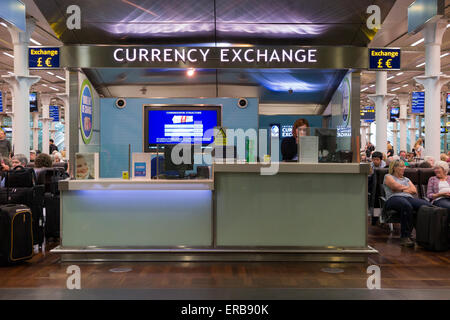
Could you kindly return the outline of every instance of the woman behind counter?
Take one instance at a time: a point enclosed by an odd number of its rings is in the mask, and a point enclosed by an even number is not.
[[[282,161],[293,161],[298,160],[298,135],[303,136],[307,136],[308,134],[309,122],[305,119],[301,118],[296,120],[293,126],[292,131],[292,137],[288,137],[283,139],[281,145]],[[298,134],[297,133],[298,130]]]

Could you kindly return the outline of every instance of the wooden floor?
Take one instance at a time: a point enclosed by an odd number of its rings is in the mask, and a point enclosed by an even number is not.
[[[368,265],[378,265],[381,269],[381,288],[386,289],[450,289],[450,251],[439,253],[428,252],[418,248],[403,248],[399,246],[398,229],[393,236],[381,228],[369,226],[369,244],[380,252],[369,257],[369,263],[349,263],[343,264],[292,262],[256,262],[252,263],[232,262],[145,262],[123,263],[77,263],[81,269],[81,284],[83,289],[97,289],[120,288],[137,289],[178,288],[182,289],[193,288],[365,288],[368,276],[366,272]],[[0,267],[0,288],[66,288],[66,268],[73,263],[60,263],[57,255],[49,253],[47,247],[46,254],[38,254],[30,261],[14,267]],[[325,273],[322,268],[341,268],[343,273]],[[131,268],[131,271],[116,273],[109,271],[114,268]]]

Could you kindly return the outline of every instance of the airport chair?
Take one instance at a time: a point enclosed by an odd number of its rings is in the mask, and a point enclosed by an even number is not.
[[[425,199],[425,200],[429,201],[431,200],[427,198],[427,188],[429,179],[433,176],[435,176],[434,169],[432,168],[421,168],[423,169],[419,169],[419,182],[421,193],[421,198]]]

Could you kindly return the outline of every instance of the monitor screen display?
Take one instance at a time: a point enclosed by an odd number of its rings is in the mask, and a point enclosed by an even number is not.
[[[37,92],[32,92],[29,94],[30,112],[38,112],[38,105],[37,96]]]
[[[412,103],[411,111],[413,114],[417,114],[424,113],[425,97],[425,92],[412,92],[412,100],[411,105]]]
[[[390,111],[390,122],[394,122],[399,118],[399,114],[400,110],[399,107],[392,107]]]
[[[375,121],[375,110],[374,106],[366,106],[362,108],[361,107],[360,118],[361,120],[365,120],[363,121],[369,123]]]
[[[446,102],[446,113],[450,113],[450,93],[447,93]]]
[[[148,147],[159,145],[166,145],[182,143],[196,143],[204,145],[210,144],[214,142],[214,128],[220,126],[220,106],[205,106],[198,107],[194,106],[166,107],[161,107],[145,107],[145,145]]]
[[[0,93],[0,112],[3,112],[3,98],[1,90]]]

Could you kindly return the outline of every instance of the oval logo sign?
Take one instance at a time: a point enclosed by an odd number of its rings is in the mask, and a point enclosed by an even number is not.
[[[92,89],[90,84],[87,79],[82,82],[80,97],[80,126],[83,140],[85,144],[89,144],[92,137],[93,113],[93,104]]]

